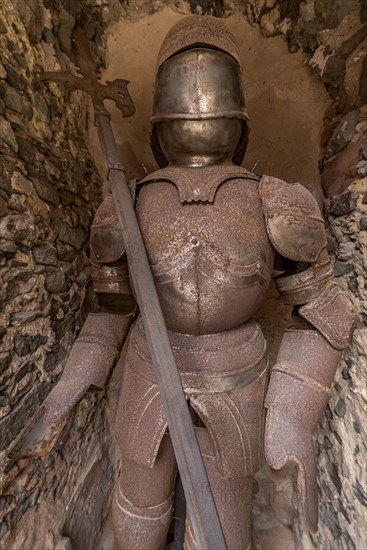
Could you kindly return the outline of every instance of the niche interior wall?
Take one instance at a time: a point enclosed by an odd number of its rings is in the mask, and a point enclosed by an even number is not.
[[[0,9],[0,226],[0,279],[1,285],[0,336],[0,548],[66,548],[69,539],[75,549],[102,548],[110,538],[108,517],[114,477],[118,466],[108,422],[113,415],[119,373],[115,372],[109,393],[89,392],[72,412],[52,452],[44,458],[12,459],[12,449],[20,432],[59,377],[72,344],[88,312],[94,309],[87,255],[89,229],[95,210],[107,188],[89,101],[81,92],[68,92],[57,84],[41,82],[38,77],[42,70],[75,70],[74,28],[81,25],[105,80],[121,77],[129,79],[137,115],[123,120],[111,103],[112,122],[129,177],[140,177],[156,168],[149,147],[149,120],[156,59],[161,41],[170,26],[180,18],[191,13],[222,16],[235,35],[241,50],[251,124],[250,145],[243,165],[290,181],[299,181],[313,192],[325,214],[335,273],[361,315],[352,342],[340,366],[329,405],[317,435],[320,496],[320,528],[317,536],[310,536],[299,519],[289,471],[279,475],[265,469],[258,478],[255,523],[259,548],[274,548],[274,539],[281,548],[364,549],[367,520],[366,427],[366,347],[367,139],[366,127],[367,77],[367,6],[363,0],[330,0],[162,1],[158,2],[105,0],[3,0]],[[273,288],[259,318],[270,344],[270,353],[273,361],[283,328],[290,323],[290,311],[281,304]]]

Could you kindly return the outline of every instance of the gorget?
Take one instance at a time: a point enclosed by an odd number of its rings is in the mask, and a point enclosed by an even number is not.
[[[213,165],[215,166],[195,167],[170,166],[157,171],[145,177],[137,183],[137,189],[146,183],[157,181],[169,181],[175,184],[178,190],[181,202],[206,202],[213,203],[218,187],[227,180],[242,178],[260,182],[261,178],[254,174],[244,168],[232,165]]]

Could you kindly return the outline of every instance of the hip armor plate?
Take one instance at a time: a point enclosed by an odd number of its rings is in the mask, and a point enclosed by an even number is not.
[[[266,387],[268,363],[266,353],[266,344],[262,333],[256,322],[252,320],[241,327],[224,333],[205,335],[187,335],[169,332],[170,340],[185,393],[193,407],[209,431],[214,444],[218,468],[222,474],[231,476],[251,475],[259,469],[263,461],[263,454],[264,394]],[[118,445],[123,455],[142,465],[152,467],[155,462],[162,438],[167,428],[167,424],[159,394],[141,319],[139,318],[130,334],[119,401],[115,423],[115,434]]]

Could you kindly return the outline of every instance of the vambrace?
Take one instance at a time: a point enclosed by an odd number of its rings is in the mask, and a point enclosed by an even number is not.
[[[295,274],[284,277],[277,277],[275,281],[284,303],[296,306],[298,314],[307,321],[323,335],[335,349],[342,350],[347,346],[355,317],[354,308],[339,286],[334,282],[332,268],[328,260],[321,265],[315,266]]]
[[[51,424],[57,422],[63,418],[70,408],[74,405],[90,386],[96,386],[103,389],[111,368],[118,358],[123,344],[133,319],[132,315],[125,316],[108,313],[89,314],[83,326],[81,331],[72,348],[63,373],[60,380],[45,400],[45,408],[44,419]]]
[[[355,313],[351,304],[340,288],[332,280],[326,265],[323,270],[319,270],[319,278],[314,267],[302,272],[278,280],[278,287],[281,292],[286,288],[287,302],[299,305],[301,295],[303,304],[297,312],[304,320],[305,329],[294,327],[285,331],[276,362],[273,368],[265,403],[268,410],[266,423],[265,444],[265,453],[267,464],[276,469],[280,469],[289,461],[296,463],[299,469],[298,482],[304,516],[309,527],[314,533],[317,529],[318,515],[317,486],[313,436],[330,397],[331,393],[331,385],[343,350],[347,345],[355,317]],[[302,291],[300,280],[309,282]]]

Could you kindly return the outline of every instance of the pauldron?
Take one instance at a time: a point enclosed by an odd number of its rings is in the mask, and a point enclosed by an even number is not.
[[[99,293],[122,294],[132,294],[129,278],[129,273],[126,258],[126,247],[122,236],[112,194],[108,194],[100,206],[97,211],[91,228],[90,243],[90,255],[91,269],[95,292]],[[129,185],[133,201],[135,201],[135,190],[136,180],[133,180]]]
[[[276,251],[282,256],[298,262],[317,263],[322,255],[322,251],[326,250],[327,244],[323,220],[317,204],[310,192],[299,183],[289,184],[276,178],[264,175],[260,183],[260,194],[269,238]]]

